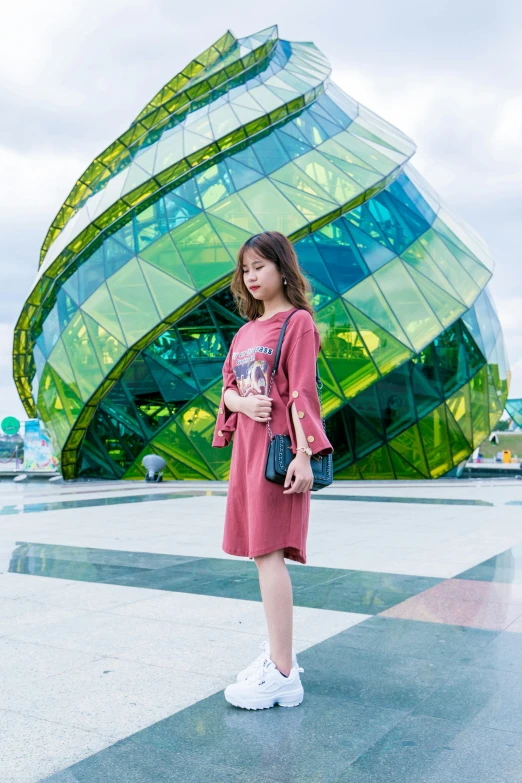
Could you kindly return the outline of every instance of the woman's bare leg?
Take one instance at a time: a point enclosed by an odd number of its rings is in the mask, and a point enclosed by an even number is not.
[[[283,557],[284,550],[282,549],[254,558],[259,574],[259,580],[263,603],[269,635],[271,659],[282,674],[288,675],[292,666],[293,605],[293,599],[291,579]]]

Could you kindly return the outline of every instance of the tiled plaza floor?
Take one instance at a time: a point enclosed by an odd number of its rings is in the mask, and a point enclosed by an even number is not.
[[[522,480],[374,483],[340,482],[312,496],[306,566],[287,561],[294,590],[294,641],[306,696],[298,708],[244,711],[227,704],[222,691],[259,652],[259,642],[268,637],[254,561],[226,555],[221,549],[227,483],[182,482],[152,487],[142,484],[0,484],[0,725],[1,783],[163,783],[167,781],[234,783],[521,783],[522,769]]]

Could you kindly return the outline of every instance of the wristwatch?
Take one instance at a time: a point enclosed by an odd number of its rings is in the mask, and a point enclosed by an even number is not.
[[[301,450],[302,451],[306,454],[311,457],[313,453],[311,448],[309,447],[299,446],[301,447],[297,447],[297,450]]]

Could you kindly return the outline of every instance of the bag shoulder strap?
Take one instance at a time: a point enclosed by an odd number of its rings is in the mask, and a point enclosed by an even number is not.
[[[277,346],[276,351],[272,373],[272,377],[274,377],[279,365],[280,356],[282,345],[288,322],[293,315],[302,308],[298,308],[291,312],[285,320],[281,328],[280,334]],[[318,366],[318,362],[316,362],[316,382],[318,386],[320,383],[320,379]]]

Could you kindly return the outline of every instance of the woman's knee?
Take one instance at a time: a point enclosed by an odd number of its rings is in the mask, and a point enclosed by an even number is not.
[[[280,561],[284,563],[284,549],[280,549],[275,551],[258,556],[253,558],[256,565],[258,569],[262,568],[264,564],[271,562],[275,560]]]

